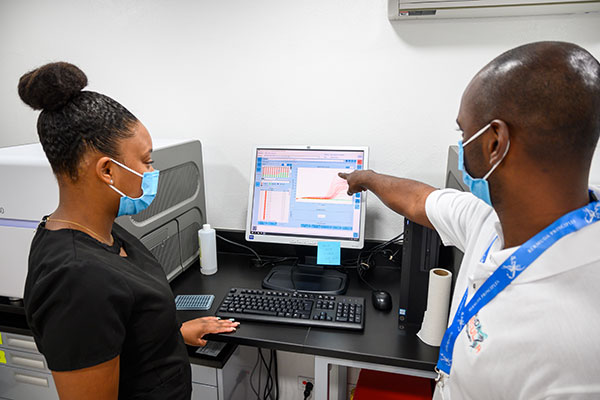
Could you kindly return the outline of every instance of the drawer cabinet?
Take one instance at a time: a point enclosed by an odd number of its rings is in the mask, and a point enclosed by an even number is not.
[[[195,383],[192,383],[192,393],[191,400],[219,400],[218,389],[216,386],[212,386]]]
[[[0,349],[12,349],[35,353],[39,354],[38,350],[33,337],[29,336],[21,335],[10,333],[0,332]]]
[[[40,354],[31,353],[27,353],[22,351],[9,349],[0,349],[4,354],[4,358],[6,362],[6,366],[9,366],[21,368],[47,373],[51,373],[47,366],[45,358]]]
[[[39,399],[46,400],[59,400],[51,372],[47,366],[46,359],[39,353],[32,336],[0,332],[0,368],[0,398],[11,400]]]
[[[238,346],[222,368],[215,368],[197,364],[193,358],[191,366],[192,376],[192,400],[244,400],[255,397],[251,390],[249,378],[252,369],[256,359],[257,349],[244,346]]]
[[[0,332],[0,400],[59,400],[51,372],[48,368],[45,358],[39,352],[32,337],[10,333]],[[256,358],[256,349],[239,345],[222,369],[194,363],[191,364],[192,378],[192,400],[244,400],[252,397],[249,381],[249,376]]]
[[[54,400],[58,400],[58,396],[51,373],[38,372],[34,370],[5,365],[3,364],[0,368],[0,398],[11,400],[28,400],[33,399]]]

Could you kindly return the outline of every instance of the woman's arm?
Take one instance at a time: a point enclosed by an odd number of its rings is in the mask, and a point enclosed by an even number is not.
[[[60,372],[52,371],[52,373],[59,396],[61,400],[77,400],[81,399],[92,400],[110,400],[118,398],[119,378],[119,369],[120,355],[111,360],[94,366],[77,370]]]
[[[222,333],[233,332],[239,324],[239,322],[233,322],[229,320],[222,320],[216,317],[206,317],[202,318],[199,318],[187,321],[183,323],[180,330],[185,343],[192,346],[206,346],[206,340],[201,339],[204,335],[212,333]]]

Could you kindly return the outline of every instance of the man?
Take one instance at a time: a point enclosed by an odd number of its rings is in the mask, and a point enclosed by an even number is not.
[[[390,208],[416,222],[435,229],[446,245],[455,245],[465,253],[457,279],[451,306],[449,326],[440,349],[440,378],[435,397],[447,399],[581,399],[600,398],[600,225],[600,190],[588,191],[590,165],[600,132],[600,64],[590,53],[574,44],[558,42],[539,42],[518,47],[499,56],[483,68],[472,80],[463,94],[457,122],[462,133],[463,174],[472,194],[449,189],[439,190],[419,182],[363,171],[339,175],[348,180],[349,194],[370,189]]]

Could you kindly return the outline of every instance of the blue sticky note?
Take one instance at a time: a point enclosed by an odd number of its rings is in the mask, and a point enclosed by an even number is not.
[[[340,242],[332,241],[322,241],[318,242],[317,255],[317,264],[322,265],[340,265],[341,257],[341,253]]]

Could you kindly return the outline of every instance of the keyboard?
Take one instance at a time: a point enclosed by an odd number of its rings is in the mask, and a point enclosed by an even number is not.
[[[216,316],[223,318],[234,318],[238,320],[257,321],[330,328],[335,328],[353,330],[364,330],[364,298],[338,295],[326,295],[315,293],[239,288],[231,288],[219,307]]]

